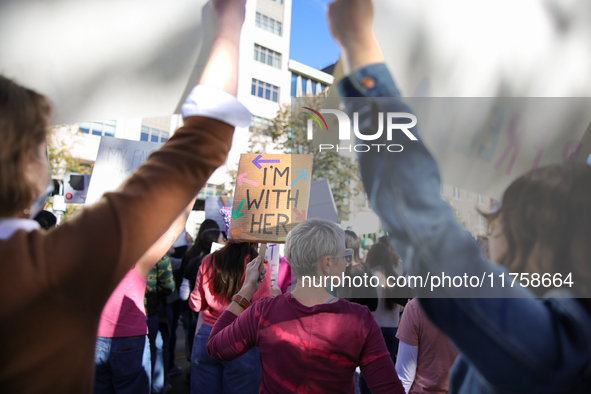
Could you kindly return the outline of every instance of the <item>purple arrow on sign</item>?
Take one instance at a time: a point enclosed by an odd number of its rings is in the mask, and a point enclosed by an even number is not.
[[[259,155],[251,162],[259,169],[261,169],[263,167],[259,164],[267,164],[276,163],[280,163],[280,160],[261,160],[262,156],[263,155]]]

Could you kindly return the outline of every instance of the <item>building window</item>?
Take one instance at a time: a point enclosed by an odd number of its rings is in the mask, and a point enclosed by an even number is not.
[[[291,79],[291,95],[292,97],[296,97],[297,95],[297,75],[292,74]]]
[[[301,87],[302,95],[306,95],[307,94],[307,90],[308,80],[307,78],[301,78]]]
[[[148,126],[142,126],[141,129],[140,141],[161,142],[166,142],[169,137],[169,132],[157,130],[157,129],[146,127]]]
[[[255,26],[263,29],[279,36],[282,36],[282,23],[266,16],[261,14],[262,13],[257,12],[255,16]]]
[[[261,17],[262,17],[260,13],[257,12],[255,18],[255,26],[260,28],[261,26]]]
[[[220,196],[222,192],[223,188],[223,186],[222,185],[218,185],[207,183],[206,183],[205,187],[201,189],[199,193],[198,194],[197,198],[201,199],[205,199],[205,197],[210,196]]]
[[[253,115],[252,114],[251,120],[251,124],[249,128],[249,131],[253,132],[258,130],[263,132],[264,135],[268,135],[267,131],[271,125],[272,121],[269,119]]]
[[[279,94],[279,87],[270,84],[262,81],[257,80],[253,78],[252,83],[251,94],[258,97],[275,102],[278,102]]]
[[[454,187],[454,198],[458,198],[457,199],[461,198],[460,189],[459,187]]]
[[[328,88],[328,86],[323,84],[320,82],[304,77],[300,75],[299,77],[300,81],[300,88],[301,90],[300,95],[303,96],[311,95],[315,95],[321,92],[325,92]],[[293,97],[298,97],[298,90],[297,92],[298,84],[298,75],[292,74],[291,95]]]
[[[106,122],[84,122],[80,123],[79,127],[79,131],[88,134],[99,136],[106,136],[115,137],[116,121],[108,121]]]
[[[477,197],[477,201],[480,205],[481,204],[484,202],[484,198],[483,198],[482,194],[479,193]]]
[[[281,54],[261,46],[255,44],[254,51],[254,59],[257,61],[279,69],[281,68]]]

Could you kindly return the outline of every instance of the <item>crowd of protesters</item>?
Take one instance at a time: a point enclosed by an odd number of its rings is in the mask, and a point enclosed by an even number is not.
[[[211,0],[217,26],[211,52],[200,81],[182,106],[184,125],[118,189],[56,228],[51,217],[38,214],[51,187],[46,138],[52,107],[45,97],[0,76],[0,248],[6,280],[0,290],[0,355],[0,391],[10,393],[158,393],[170,390],[169,376],[179,372],[174,355],[176,327],[181,316],[185,328],[191,393],[298,393],[302,392],[425,393],[591,393],[591,273],[589,262],[591,254],[591,166],[559,165],[538,168],[516,179],[504,193],[500,210],[484,216],[495,226],[490,239],[479,239],[480,246],[456,221],[452,210],[441,198],[438,165],[419,139],[392,160],[385,154],[359,154],[360,174],[370,202],[388,234],[361,256],[358,235],[324,219],[307,219],[287,234],[277,287],[272,287],[266,263],[259,258],[256,244],[227,241],[217,223],[203,222],[193,245],[167,253],[181,232],[194,199],[214,170],[225,163],[235,126],[248,126],[251,114],[236,98],[238,82],[238,45],[245,16],[245,0]],[[343,78],[334,86],[348,115],[366,117],[378,106],[382,112],[412,112],[401,99],[373,32],[373,5],[369,0],[336,0],[328,6],[329,29],[342,51]],[[386,283],[385,277],[426,272],[459,272],[507,274],[507,268],[554,273],[571,272],[579,284],[573,291],[557,289],[544,300],[522,286],[495,288],[494,297],[467,297],[461,288],[440,288],[435,298],[422,288],[415,289],[418,297],[409,301]],[[303,276],[318,278],[375,275],[380,287],[304,287]],[[222,209],[226,226],[232,214]],[[224,245],[210,254],[213,242]],[[197,329],[197,312],[204,322]]]

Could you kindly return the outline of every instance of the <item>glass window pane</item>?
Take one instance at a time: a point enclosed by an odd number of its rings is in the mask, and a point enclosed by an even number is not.
[[[254,52],[254,58],[257,62],[259,59],[259,46],[257,45],[255,45]]]
[[[271,33],[275,33],[275,20],[271,18],[270,17],[269,24],[269,30]]]
[[[105,124],[104,133],[104,135],[114,137],[115,131],[115,125],[109,124]]]
[[[301,83],[302,93],[304,96],[307,92],[307,83],[308,79],[305,78],[301,78],[302,83]]]
[[[273,92],[272,101],[277,102],[278,102],[278,91],[274,90]]]
[[[267,64],[270,66],[274,65],[273,64],[273,55],[271,52],[267,58]]]
[[[317,83],[313,81],[312,82],[312,94],[315,95],[316,95],[316,93]]]
[[[210,189],[209,188],[206,192],[206,196],[214,196],[214,191]]]
[[[151,142],[159,142],[159,137],[156,135],[151,135]]]
[[[297,75],[293,75],[292,73],[291,82],[291,95],[292,97],[296,97],[297,91]]]
[[[161,134],[161,138],[162,137],[168,138],[169,136],[169,132],[161,131],[160,136]]]
[[[253,79],[252,80],[251,95],[256,95],[256,81],[257,80]]]
[[[150,130],[149,127],[145,126],[142,126],[141,129],[143,132],[148,133],[149,133]]]
[[[280,70],[281,66],[281,56],[278,54],[276,54],[275,58],[275,62],[274,67],[279,68]]]
[[[266,63],[266,53],[263,51],[261,51],[260,58],[260,62],[265,63]]]
[[[160,142],[166,142],[168,139],[169,138],[161,137]]]
[[[268,20],[267,16],[263,16],[262,19],[262,27],[264,30],[268,30]]]
[[[102,135],[103,125],[102,123],[93,122],[92,129],[92,134],[95,135],[101,136]]]
[[[156,129],[152,129],[152,135],[160,136],[158,135],[160,135],[160,131]]]
[[[261,27],[261,14],[257,12],[256,14],[255,21],[255,26],[257,27]]]
[[[84,133],[86,133],[88,134],[90,130],[90,123],[88,122],[81,122],[79,126],[79,130]]]
[[[267,83],[266,84],[265,95],[265,99],[270,100],[271,100],[271,85]]]
[[[261,98],[264,96],[264,87],[262,83],[259,83],[258,92],[258,97],[262,97]]]
[[[142,132],[140,137],[140,141],[148,141],[149,139],[149,134]]]
[[[281,36],[282,34],[282,24],[281,22],[277,22],[277,26],[276,31],[277,35]]]

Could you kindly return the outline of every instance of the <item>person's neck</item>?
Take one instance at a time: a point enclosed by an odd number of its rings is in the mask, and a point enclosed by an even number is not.
[[[291,296],[295,298],[299,302],[304,305],[309,307],[320,304],[324,304],[328,300],[334,297],[330,294],[326,288],[320,287],[309,286],[304,287],[302,284],[302,280],[298,279],[295,289],[291,292]],[[320,278],[316,276],[316,283],[318,283]]]

